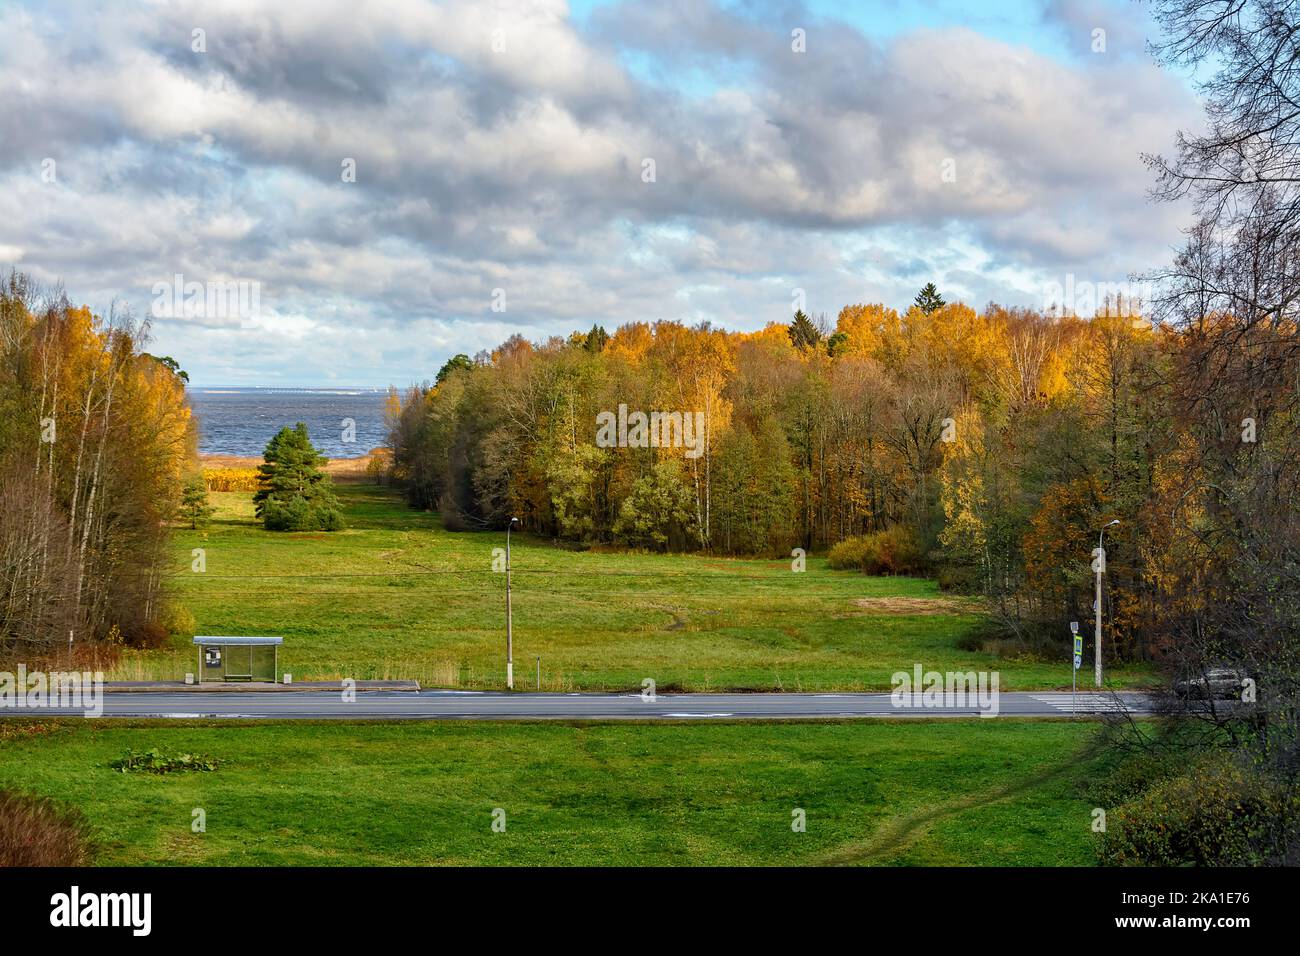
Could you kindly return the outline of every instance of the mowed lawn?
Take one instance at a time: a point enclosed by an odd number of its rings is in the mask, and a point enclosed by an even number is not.
[[[934,582],[910,578],[878,578],[829,569],[824,559],[809,558],[804,573],[794,573],[790,561],[570,550],[527,535],[512,536],[514,630],[517,686],[533,689],[540,656],[542,690],[639,689],[648,677],[662,690],[889,690],[891,674],[920,664],[934,670],[998,670],[1003,690],[1068,687],[1070,673],[1063,639],[1060,663],[1007,659],[959,649],[958,641],[980,618],[940,595]],[[217,515],[210,529],[177,533],[175,591],[193,615],[200,635],[282,635],[281,668],[299,679],[416,679],[426,686],[499,689],[505,680],[505,575],[492,571],[494,549],[505,547],[504,533],[444,531],[437,515],[408,509],[392,489],[362,485],[340,485],[349,529],[333,533],[272,533],[256,523],[249,493],[214,493]],[[195,668],[193,647],[179,639],[171,649],[126,655],[114,678],[179,679]],[[891,608],[887,598],[928,598],[921,607]],[[193,549],[202,549],[205,571],[192,571]],[[1118,683],[1132,683],[1141,673],[1112,671]],[[877,599],[875,607],[861,607],[860,599]]]
[[[101,864],[312,865],[316,864],[673,865],[787,864],[910,865],[1087,865],[1092,863],[1091,804],[1078,791],[1095,723],[971,720],[833,723],[568,724],[456,722],[408,724],[309,723],[246,724],[60,722],[37,725],[34,735],[18,722],[0,722],[0,785],[51,796],[82,810],[90,822]],[[216,772],[161,775],[115,772],[109,765],[128,749],[205,753],[222,762]],[[196,808],[205,814],[206,832],[192,832]],[[796,809],[805,812],[806,832],[792,830]],[[505,831],[493,832],[494,811],[503,811]]]

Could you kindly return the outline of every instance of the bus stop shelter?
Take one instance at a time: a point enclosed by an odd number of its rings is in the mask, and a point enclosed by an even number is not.
[[[238,636],[195,636],[192,641],[199,649],[198,679],[200,683],[207,681],[216,682],[241,681],[278,682],[278,648],[282,641],[282,637]]]

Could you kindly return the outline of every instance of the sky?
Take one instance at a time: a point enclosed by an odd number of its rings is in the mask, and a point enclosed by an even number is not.
[[[431,2],[411,1],[16,3],[0,1],[0,268],[16,268],[101,312],[127,308],[151,326],[150,351],[176,357],[195,385],[400,386],[431,379],[449,356],[492,348],[516,332],[532,339],[661,318],[749,331],[789,318],[796,305],[831,322],[846,303],[879,302],[901,309],[931,280],[949,301],[1042,307],[1049,289],[1118,282],[1167,262],[1189,217],[1183,207],[1150,203],[1142,152],[1170,153],[1177,130],[1197,128],[1201,107],[1187,78],[1153,65],[1145,45],[1156,36],[1145,5],[1121,0],[713,3],[708,0]]]

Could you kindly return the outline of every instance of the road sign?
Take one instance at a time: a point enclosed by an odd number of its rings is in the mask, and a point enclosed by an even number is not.
[[[1079,633],[1079,622],[1072,620],[1070,627],[1073,637],[1073,657],[1071,711],[1072,715],[1077,715],[1077,701],[1076,697],[1077,687],[1077,672],[1081,668],[1082,658],[1082,637]]]

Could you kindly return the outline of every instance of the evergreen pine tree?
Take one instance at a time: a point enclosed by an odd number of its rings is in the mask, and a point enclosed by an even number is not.
[[[299,422],[292,429],[285,427],[271,439],[264,452],[264,464],[259,467],[259,489],[254,496],[257,516],[262,519],[267,530],[308,531],[313,530],[334,531],[343,527],[340,505],[328,477],[321,469],[326,460],[311,443],[305,423]]]
[[[442,384],[451,373],[463,370],[467,371],[473,369],[473,361],[466,355],[462,353],[456,355],[444,363],[437,374],[436,379],[436,384]]]
[[[598,324],[593,326],[590,332],[586,335],[584,346],[588,352],[597,353],[602,352],[608,342],[610,337],[604,328]]]
[[[190,525],[191,529],[196,530],[207,526],[215,509],[209,506],[206,484],[201,474],[188,479],[183,486],[180,511],[182,519]]]
[[[934,283],[930,282],[923,287],[915,298],[914,303],[924,314],[929,315],[941,308],[947,303],[940,295]]]
[[[816,347],[822,339],[822,333],[812,321],[802,310],[797,310],[794,316],[788,332],[792,344],[801,351]]]

